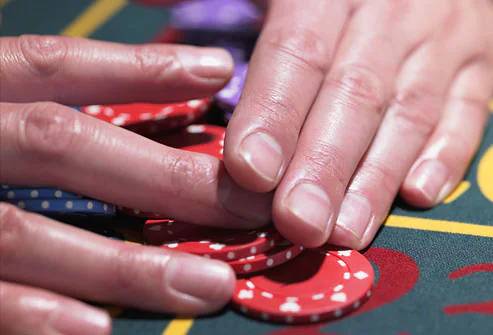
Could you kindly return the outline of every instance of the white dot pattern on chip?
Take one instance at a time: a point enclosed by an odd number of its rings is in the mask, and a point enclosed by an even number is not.
[[[99,105],[93,105],[86,107],[85,111],[89,114],[92,115],[96,115],[100,113],[101,111],[101,106]]]
[[[247,272],[251,270],[251,264],[245,264],[243,268],[245,272],[246,271]]]
[[[274,264],[274,260],[271,258],[269,258],[266,263],[268,267],[269,265],[269,267],[272,266]]]
[[[191,125],[186,128],[188,133],[203,133],[205,131],[206,127],[203,125]]]
[[[62,192],[60,190],[56,190],[58,191],[55,191],[55,196],[56,198],[60,198],[62,196]]]
[[[37,198],[39,194],[39,192],[35,190],[33,190],[30,195],[32,198]]]
[[[235,256],[234,252],[230,252],[227,254],[227,258],[231,260],[235,258]]]
[[[71,201],[67,201],[65,205],[66,207],[66,208],[70,209],[73,208],[73,202]]]
[[[43,209],[47,209],[51,206],[50,205],[48,201],[43,201],[41,205],[41,206]]]

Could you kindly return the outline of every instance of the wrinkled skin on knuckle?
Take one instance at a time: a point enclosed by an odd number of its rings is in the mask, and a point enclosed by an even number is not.
[[[111,266],[109,273],[112,279],[107,281],[108,286],[106,292],[113,292],[113,298],[128,303],[133,298],[140,296],[146,299],[155,295],[158,288],[151,284],[155,281],[148,278],[159,280],[163,275],[160,266],[164,263],[168,262],[170,258],[160,257],[159,262],[153,260],[151,254],[147,256],[144,250],[140,248],[135,248],[135,246],[122,245],[113,253],[111,253],[111,259],[106,260]]]
[[[28,35],[24,35],[18,38],[18,47],[20,52],[19,61],[27,65],[27,69],[36,77],[44,79],[51,77],[53,77],[63,69],[63,65],[66,58],[70,51],[68,44],[64,39],[51,36]]]
[[[386,98],[382,82],[374,73],[363,66],[352,64],[347,64],[336,70],[334,74],[327,77],[324,83],[324,91],[337,97],[338,103],[348,108],[353,108],[362,106],[366,106],[379,111],[383,111],[383,107],[386,103]]]
[[[329,176],[331,184],[329,187],[337,193],[343,192],[346,187],[346,179],[347,163],[339,149],[336,148],[329,143],[320,140],[312,142],[311,146],[307,151],[303,153],[303,162],[304,170],[309,172],[310,176],[305,178],[323,185],[327,182]],[[336,180],[336,185],[332,184]]]
[[[62,160],[71,150],[77,150],[77,141],[82,129],[82,124],[78,115],[70,111],[55,103],[48,102],[24,105],[24,110],[19,111],[19,127],[17,143],[20,150],[24,153],[38,158],[43,161],[58,160]]]
[[[0,267],[2,274],[3,272],[2,278],[4,278],[5,272],[8,268],[19,262],[19,246],[27,242],[32,234],[32,228],[27,222],[26,213],[12,205],[0,202]]]
[[[155,78],[158,82],[167,78],[175,72],[179,71],[181,69],[181,65],[177,57],[176,53],[173,52],[164,54],[155,47],[146,45],[135,47],[133,54],[133,59],[132,63],[135,64],[136,71],[139,73],[142,78]]]
[[[217,182],[217,176],[214,168],[207,157],[204,160],[200,155],[189,152],[177,150],[173,154],[166,157],[163,166],[166,166],[165,177],[166,183],[161,185],[167,185],[163,191],[163,197],[171,197],[179,199],[185,199],[194,198],[194,194],[197,189],[209,184]]]
[[[329,56],[331,53],[327,48],[327,43],[323,41],[319,33],[299,24],[288,25],[276,23],[266,27],[268,31],[268,37],[265,37],[265,42],[274,53],[279,55],[278,62],[283,63],[290,64],[290,66],[301,66],[316,71],[317,73],[324,74],[328,71],[330,61]]]

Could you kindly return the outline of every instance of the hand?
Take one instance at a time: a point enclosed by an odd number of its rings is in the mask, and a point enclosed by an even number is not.
[[[273,219],[279,231],[293,242],[313,247],[329,242],[361,250],[372,241],[398,193],[410,204],[419,207],[433,206],[441,202],[461,180],[479,145],[488,116],[486,103],[493,91],[493,2],[489,0],[392,1],[384,0],[309,1],[286,0],[269,2],[269,12],[249,66],[249,72],[241,99],[229,124],[225,144],[225,163],[228,171],[237,183],[251,191],[267,192],[276,188],[273,206]]]
[[[167,214],[171,217],[197,223],[241,228],[261,225],[269,221],[271,196],[254,194],[243,190],[231,181],[219,160],[211,156],[172,149],[125,130],[83,114],[60,104],[75,105],[121,103],[137,101],[161,102],[183,100],[212,95],[227,83],[232,73],[233,64],[230,56],[222,50],[181,46],[154,45],[132,46],[70,38],[42,36],[23,36],[19,38],[2,38],[0,109],[0,166],[1,184],[55,186],[109,202],[142,210]],[[229,301],[234,289],[235,275],[225,263],[151,247],[136,246],[98,236],[19,209],[5,203],[0,203],[0,298],[2,305],[0,316],[0,334],[109,334],[111,321],[106,313],[72,299],[76,298],[161,312],[200,314],[216,311]],[[205,57],[210,61],[200,62]]]

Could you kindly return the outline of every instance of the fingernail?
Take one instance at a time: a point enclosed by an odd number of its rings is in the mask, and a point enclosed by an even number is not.
[[[256,193],[245,190],[235,183],[228,174],[224,173],[219,180],[218,189],[218,197],[222,207],[227,211],[239,217],[257,222],[267,223],[271,218],[271,212],[273,193]]]
[[[221,262],[213,260],[209,260],[196,256],[192,256],[187,258],[179,257],[171,258],[168,264],[165,277],[166,283],[173,289],[183,294],[202,300],[210,301],[216,298],[224,288],[229,281],[233,280],[234,274],[230,268],[225,264]]]
[[[278,142],[268,134],[261,132],[257,132],[252,134],[251,134],[244,139],[240,147],[240,154],[250,167],[261,177],[270,182],[274,182],[277,178],[283,162],[282,148]]]
[[[353,234],[360,242],[372,218],[372,213],[371,206],[367,199],[359,194],[349,193],[344,198],[337,221],[337,225]]]
[[[418,189],[432,202],[437,202],[442,190],[444,187],[449,176],[447,168],[438,160],[432,159],[434,160],[426,160],[420,163],[420,164],[414,171],[411,178],[411,182]]]
[[[234,62],[231,55],[225,50],[217,48],[204,48],[197,51],[179,52],[177,57],[185,70],[193,75],[207,79],[222,79],[230,76],[234,68]]]
[[[70,306],[61,306],[56,317],[52,320],[50,325],[57,333],[65,335],[106,335],[111,333],[111,318],[106,312],[77,303],[78,304],[70,304]]]
[[[288,210],[306,224],[316,228],[324,235],[328,234],[329,229],[333,212],[332,206],[329,198],[325,192],[321,188],[309,183],[300,183],[290,193],[286,202]]]

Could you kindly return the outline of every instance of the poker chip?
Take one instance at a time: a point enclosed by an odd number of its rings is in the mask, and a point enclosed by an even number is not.
[[[29,211],[47,215],[93,215],[110,216],[115,215],[115,206],[95,200],[87,199],[53,199],[47,200],[21,200],[17,201],[11,200],[5,201],[13,204],[22,209]]]
[[[188,151],[207,154],[223,160],[224,140],[226,128],[219,126],[204,124],[195,124],[187,127],[183,131],[160,135],[159,137],[152,137],[151,139],[167,146]]]
[[[81,195],[69,192],[56,188],[19,188],[11,187],[7,186],[6,188],[1,187],[0,192],[0,200],[18,200],[41,199],[79,199],[84,197]]]
[[[164,220],[162,221],[147,221],[144,229],[144,233],[150,245],[158,245],[164,248],[199,255],[210,258],[228,261],[244,258],[262,253],[275,247],[282,239],[281,235],[276,230],[273,225],[262,228],[245,231],[207,227],[171,220]]]
[[[151,135],[163,131],[184,127],[194,122],[204,115],[210,106],[211,99],[206,98],[204,99],[198,99],[185,102],[169,104],[153,104],[141,103],[114,105],[94,105],[86,106],[81,108],[82,112],[117,126],[120,126],[140,134]]]
[[[248,0],[193,0],[181,3],[171,8],[170,15],[170,23],[173,28],[185,30],[196,30],[225,31],[230,32],[241,30],[258,29],[262,16],[260,10],[252,3]]]
[[[326,250],[313,249],[306,250],[292,261],[271,269],[249,278],[239,278],[233,298],[233,306],[242,313],[262,320],[285,323],[313,323],[341,317],[359,308],[368,298],[371,294],[374,278],[373,267],[364,256],[354,250]]]
[[[131,216],[149,219],[165,219],[166,217],[167,216],[157,213],[147,212],[120,206],[117,207],[117,208],[119,212],[126,215]]]
[[[240,63],[235,66],[234,74],[232,78],[226,86],[222,90],[217,93],[215,97],[217,102],[220,107],[228,112],[232,112],[237,105],[238,104],[247,74],[248,70],[248,63]]]
[[[228,264],[232,267],[236,274],[241,274],[241,275],[253,273],[278,266],[291,260],[301,254],[303,247],[291,244],[285,241],[275,247],[260,254],[228,262]]]

